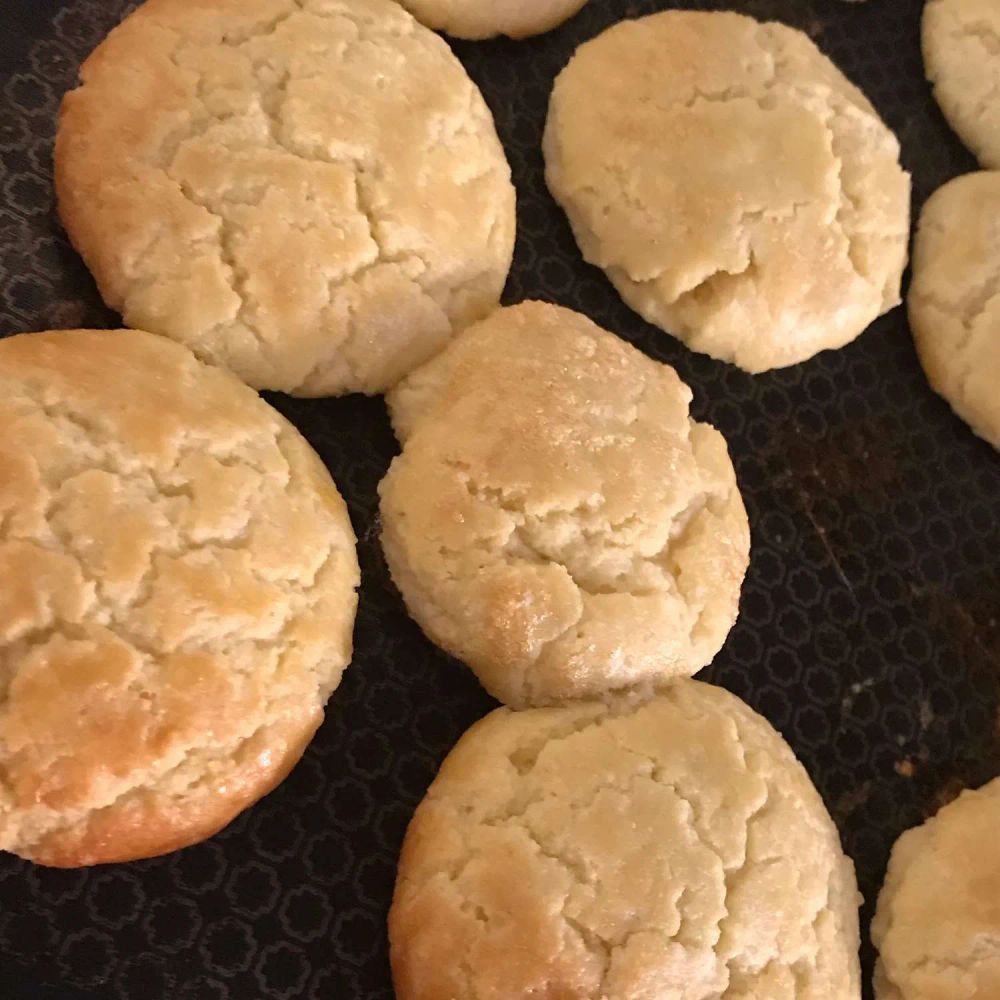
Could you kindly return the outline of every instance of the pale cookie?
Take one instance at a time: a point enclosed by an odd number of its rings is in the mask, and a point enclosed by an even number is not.
[[[518,39],[543,33],[558,26],[578,12],[587,0],[400,0],[416,18],[429,27],[446,32],[455,37],[478,40],[503,35]]]
[[[589,1000],[859,1000],[857,891],[854,870],[822,801],[789,747],[765,720],[725,690],[684,679],[640,707],[619,701],[523,711],[497,710],[461,737],[416,812],[405,839],[388,923],[397,1000],[561,998]]]
[[[926,74],[933,87],[934,96],[951,126],[984,167],[1000,168],[1000,5],[994,0],[928,0],[924,8],[922,26],[922,41]]]
[[[646,689],[705,667],[719,650],[735,620],[750,547],[747,518],[724,439],[716,430],[689,417],[690,392],[671,367],[655,362],[576,312],[541,303],[526,303],[499,312],[461,334],[443,354],[408,378],[389,397],[393,418],[406,443],[380,486],[383,546],[389,567],[412,615],[431,639],[470,666],[490,693],[508,705],[545,704],[627,688]]]
[[[383,390],[441,349],[455,331],[495,308],[510,265],[514,235],[514,190],[489,109],[446,43],[388,0],[148,0],[104,41],[82,67],[82,86],[65,97],[56,147],[56,180],[61,214],[68,233],[92,270],[105,299],[130,325],[174,338],[253,385],[306,396]]]
[[[174,850],[210,836],[278,783],[294,765],[322,719],[324,705],[350,659],[359,572],[354,537],[344,503],[315,453],[287,421],[227,372],[202,365],[182,346],[141,331],[71,331],[18,336],[0,341],[0,784],[0,849],[61,868],[135,859]]]
[[[761,23],[740,14],[670,11],[616,25],[579,49],[554,86],[544,138],[547,184],[566,212],[585,259],[603,268],[626,302],[646,319],[683,340],[690,347],[753,372],[790,365],[855,339],[876,317],[898,304],[909,229],[909,176],[899,167],[899,144],[864,97],[804,34],[776,23]]]
[[[956,414],[968,423],[975,433],[1000,450],[1000,172],[979,172],[959,177],[938,190],[924,205],[914,245],[913,276],[908,295],[909,320],[920,359],[932,387],[949,402]]]
[[[975,791],[967,791],[924,824],[904,833],[894,845],[872,928],[872,939],[880,954],[875,973],[875,1000],[996,1000],[1000,992],[1000,778]]]

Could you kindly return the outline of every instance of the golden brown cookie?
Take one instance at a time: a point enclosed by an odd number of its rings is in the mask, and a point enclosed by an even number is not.
[[[626,702],[577,703],[553,709],[497,710],[466,733],[449,755],[410,824],[402,851],[389,928],[395,988],[399,1000],[566,998],[577,1000],[790,1000],[859,1000],[858,901],[854,872],[822,801],[790,749],[766,721],[721,688],[682,679],[641,707]]]
[[[0,713],[0,848],[42,864],[69,867],[140,858],[174,850],[210,836],[277,784],[294,765],[323,717],[323,707],[350,660],[358,574],[354,537],[344,503],[317,456],[291,425],[228,372],[201,364],[184,347],[139,331],[70,331],[20,335],[0,341]]]
[[[1000,169],[1000,61],[997,57],[1000,49],[1000,6],[993,0],[928,0],[924,7],[922,19],[922,43],[926,75],[933,86],[934,96],[951,126],[984,167]]]
[[[81,68],[81,86],[65,97],[56,146],[56,182],[61,216],[72,240],[92,270],[105,299],[133,327],[159,332],[185,344],[203,359],[228,367],[253,386],[308,396],[381,391],[438,351],[456,330],[495,308],[510,265],[514,235],[514,196],[509,169],[487,106],[446,43],[389,0],[148,0],[102,43]]]
[[[502,35],[517,39],[544,33],[558,26],[578,12],[587,0],[402,0],[404,6],[427,26],[460,38],[481,39]]]
[[[654,361],[576,312],[537,301],[503,309],[462,333],[441,355],[403,381],[388,397],[394,424],[405,444],[380,486],[383,546],[390,570],[414,618],[436,643],[469,665],[492,694],[509,705],[544,704],[628,688],[648,689],[703,668],[717,654],[736,618],[749,547],[748,522],[725,442],[717,430],[689,418],[690,392],[672,368]]]
[[[1000,450],[1000,225],[1000,172],[981,172],[958,177],[940,188],[924,205],[914,243],[913,275],[907,301],[910,323],[918,353],[931,386],[947,400],[957,415],[967,422],[975,433]]]
[[[880,953],[875,976],[876,1000],[992,1000],[1000,991],[1000,778],[975,791],[967,791],[922,825],[905,832],[894,845],[872,928],[872,939]]]
[[[728,12],[669,11],[617,24],[579,48],[554,85],[544,139],[547,184],[566,212],[585,259],[604,269],[626,302],[645,318],[697,350],[754,372],[791,365],[855,339],[876,317],[898,304],[909,231],[909,178],[899,165],[899,143],[860,93],[801,31]]]

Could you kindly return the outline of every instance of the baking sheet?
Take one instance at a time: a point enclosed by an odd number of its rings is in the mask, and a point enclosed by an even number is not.
[[[601,273],[582,262],[565,221],[544,187],[540,141],[550,84],[575,47],[617,20],[676,5],[655,0],[593,0],[561,30],[528,42],[455,43],[454,47],[494,111],[519,193],[517,252],[505,302],[536,296],[577,308],[678,370],[695,392],[694,415],[715,424],[728,439],[751,520],[754,549],[739,622],[713,666],[699,676],[734,690],[776,725],[804,761],[837,821],[866,898],[863,935],[894,838],[965,784],[977,784],[1000,772],[997,714],[1000,669],[1000,456],[973,435],[928,388],[915,357],[902,309],[884,317],[854,344],[791,369],[754,377],[687,350],[628,311]],[[319,450],[347,499],[359,538],[363,581],[354,660],[305,759],[283,785],[212,841],[162,859],[76,872],[49,871],[0,855],[0,995],[11,1000],[95,996],[125,1000],[197,1000],[392,997],[384,925],[404,826],[444,755],[465,728],[492,707],[469,673],[430,645],[407,617],[390,582],[377,543],[375,488],[396,449],[381,399],[304,400],[269,396]],[[52,215],[51,148],[57,105],[83,58],[130,5],[118,0],[3,0],[0,23],[0,333],[81,325],[115,325]],[[920,0],[738,0],[684,6],[735,9],[802,27],[864,89],[902,141],[904,165],[914,174],[915,210],[939,184],[976,166],[946,126],[924,83],[919,51]],[[864,946],[866,990],[873,956]]]

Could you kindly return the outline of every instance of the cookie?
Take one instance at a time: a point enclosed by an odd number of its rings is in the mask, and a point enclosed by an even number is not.
[[[618,701],[522,711],[496,710],[466,733],[451,752],[414,816],[405,839],[389,922],[393,974],[398,1000],[483,997],[503,1000],[533,996],[601,1000],[682,997],[692,1000],[785,1000],[790,997],[859,1000],[857,893],[854,872],[822,801],[788,746],[765,720],[723,689],[685,679],[640,707]]]
[[[502,35],[518,39],[543,33],[558,26],[578,12],[587,0],[469,0],[402,0],[403,5],[425,25],[460,38],[477,40]]]
[[[209,837],[278,783],[294,765],[322,719],[324,705],[350,659],[359,574],[353,534],[344,503],[315,453],[289,423],[228,372],[201,364],[184,348],[162,337],[131,331],[72,331],[22,335],[0,340],[0,694],[0,848],[42,864],[70,868],[162,854]]]
[[[82,85],[64,99],[55,153],[59,209],[68,234],[89,265],[108,304],[122,314],[127,325],[169,336],[187,345],[203,359],[226,366],[251,385],[305,396],[382,391],[439,350],[456,330],[495,308],[510,265],[514,234],[514,194],[507,163],[484,100],[444,41],[387,0],[149,0],[112,32],[81,68]]]
[[[544,137],[546,177],[552,193],[565,210],[585,259],[603,269],[626,302],[650,322],[683,340],[689,347],[753,372],[791,365],[855,339],[876,317],[898,304],[909,230],[909,177],[899,166],[899,145],[867,100],[802,32],[733,13],[670,11],[618,24],[579,48],[554,85]]]
[[[490,693],[509,705],[545,704],[627,688],[645,690],[704,667],[720,649],[735,619],[750,546],[747,518],[725,442],[717,430],[689,418],[690,391],[670,367],[654,361],[576,312],[531,301],[499,312],[462,333],[439,357],[411,375],[388,397],[393,419],[406,444],[380,485],[383,547],[389,568],[411,614],[433,641],[469,665]]]
[[[913,275],[907,301],[910,323],[919,356],[931,386],[949,402],[956,414],[968,423],[975,433],[1000,450],[1000,243],[1000,172],[979,172],[957,178],[940,188],[924,205],[914,243]]]
[[[1000,7],[992,0],[929,0],[924,7],[922,25],[922,43],[926,75],[933,88],[934,95],[949,124],[984,167],[1000,169],[1000,60],[996,57],[1000,40]]]
[[[880,954],[875,973],[875,1000],[987,1000],[1000,995],[1000,842],[996,836],[1000,821],[1000,778],[975,791],[967,791],[925,823],[904,833],[894,845],[872,928],[872,939]]]

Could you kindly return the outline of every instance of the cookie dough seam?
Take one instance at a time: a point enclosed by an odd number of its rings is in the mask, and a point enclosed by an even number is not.
[[[979,42],[986,51],[987,56],[994,58],[1000,55],[1000,30],[997,25],[987,20],[974,20],[970,21],[960,21],[956,30],[949,32],[948,37],[953,41],[965,41],[971,38]]]
[[[660,787],[671,790],[678,800],[688,807],[693,828],[701,841],[708,841],[707,826],[697,813],[692,802],[680,790],[676,782],[666,779],[663,763],[657,758],[634,749],[618,737],[614,728],[608,728],[605,724],[639,711],[643,707],[639,704],[633,711],[617,715],[607,713],[585,720],[585,724],[565,733],[557,738],[545,741],[535,754],[528,768],[514,763],[512,756],[507,757],[521,777],[529,776],[542,752],[569,739],[590,728],[605,728],[610,742],[620,751],[636,762],[636,770],[630,773],[624,785],[613,782],[607,782],[596,787],[590,797],[581,801],[566,802],[568,808],[575,813],[590,809],[599,797],[609,791],[629,795],[636,784],[642,781],[649,781]],[[507,811],[482,820],[483,825],[490,826],[503,825],[513,822],[519,826],[532,807],[544,801],[544,797],[528,798],[518,811]],[[748,824],[767,803],[767,797],[760,807],[748,817]]]
[[[991,304],[1000,294],[1000,271],[988,276],[985,281],[973,288],[967,290],[963,296],[956,300],[945,299],[935,292],[924,288],[918,278],[912,283],[910,295],[917,304],[922,300],[948,317],[957,318],[966,331],[972,331],[976,323],[986,312]]]
[[[726,932],[726,927],[731,915],[732,896],[740,883],[740,879],[755,862],[751,859],[750,842],[752,826],[758,820],[768,807],[771,801],[771,790],[765,781],[765,793],[763,798],[745,819],[744,854],[742,863],[732,868],[727,868],[719,855],[719,861],[723,871],[724,895],[724,911],[717,925],[717,948]],[[728,981],[723,996],[728,991],[733,975],[733,960],[731,956],[725,961]],[[742,748],[742,738],[738,741]],[[747,768],[752,774],[752,768]]]
[[[757,255],[752,243],[752,235],[748,227],[759,222],[794,218],[799,211],[815,206],[815,200],[803,201],[793,201],[782,209],[752,208],[742,208],[735,224],[747,244],[746,262],[737,269],[726,267],[718,267],[710,273],[701,277],[693,284],[681,290],[668,304],[673,307],[681,306],[688,300],[704,294],[718,279],[735,278],[746,278],[752,282],[753,276],[758,270]],[[635,278],[625,266],[609,265],[637,286],[645,286],[657,283],[670,269],[666,267],[646,278]]]
[[[565,927],[578,937],[585,951],[601,964],[601,975],[598,996],[602,995],[603,984],[609,971],[613,950],[611,944],[599,934],[568,915],[567,911],[573,889],[592,884],[585,870],[562,853],[546,845],[528,824],[519,820],[523,817],[514,816],[509,820],[505,819],[484,825],[501,827],[515,831],[531,843],[540,856],[557,865],[567,876],[571,884],[562,901],[559,916]],[[595,797],[606,790],[608,786],[603,786],[596,791]]]
[[[857,260],[857,233],[849,232],[844,217],[848,208],[856,212],[856,206],[846,186],[844,176],[844,157],[838,154],[836,149],[838,137],[831,123],[837,112],[833,111],[831,115],[824,123],[830,143],[830,150],[836,161],[837,195],[837,205],[833,224],[846,244],[846,262],[858,279],[870,288],[874,288],[872,280],[862,269]],[[880,313],[881,311],[881,299],[884,294],[883,289],[876,289],[880,295]]]
[[[262,93],[257,91],[260,106],[269,119],[269,132],[276,147],[292,158],[322,164],[350,167],[355,191],[355,209],[366,221],[369,237],[375,249],[375,258],[360,264],[352,270],[329,279],[327,287],[327,309],[333,304],[336,291],[362,279],[365,274],[383,266],[417,261],[424,266],[420,273],[407,279],[440,309],[441,307],[419,279],[428,269],[427,260],[414,250],[395,254],[387,253],[378,237],[379,219],[366,194],[362,180],[366,167],[360,160],[309,156],[281,141],[274,109],[268,107]],[[255,337],[260,348],[269,353],[270,345],[248,313],[252,303],[246,286],[251,275],[240,263],[233,245],[234,234],[243,229],[214,203],[198,198],[187,184],[174,176],[168,166],[162,169],[169,180],[176,185],[184,198],[205,211],[218,222],[217,241],[221,260],[228,270],[230,287],[239,304],[235,316],[220,322],[214,329],[238,321]],[[353,380],[358,381],[358,369],[351,359],[347,346],[357,336],[351,308],[347,338],[338,346],[334,357],[321,357],[295,384],[300,387],[314,380],[333,362],[343,362]],[[221,119],[209,115],[204,131],[186,136],[178,141],[178,147],[196,139]],[[480,273],[468,280],[470,284],[481,278]],[[453,295],[461,293],[461,287],[452,291]]]
[[[701,828],[693,801],[682,794],[676,783],[662,779],[662,764],[657,760],[632,750],[611,735],[611,739],[617,746],[649,766],[649,770],[633,772],[623,788],[613,783],[600,785],[588,800],[579,803],[573,802],[566,803],[571,812],[576,815],[586,811],[605,793],[614,791],[627,796],[632,787],[642,781],[649,781],[658,786],[669,790],[686,811],[690,826],[700,845],[717,857],[725,882],[725,899],[728,903],[730,893],[729,874],[718,852]],[[602,973],[597,996],[603,997],[604,986],[615,954],[628,944],[628,940],[636,933],[649,932],[655,928],[646,927],[633,929],[616,940],[606,938],[569,917],[566,912],[572,891],[571,887],[563,901],[561,915],[564,923],[579,936],[584,948],[602,963]],[[483,823],[488,826],[508,826],[518,830],[535,845],[541,855],[562,867],[575,887],[594,885],[594,883],[583,868],[564,854],[545,844],[524,819],[531,803],[523,812],[502,817],[499,821]],[[685,917],[678,904],[686,897],[682,891],[677,900],[680,928],[684,925]],[[746,843],[749,844],[750,825],[759,809],[746,820]]]
[[[530,775],[537,763],[538,759],[546,749],[593,727],[600,728],[609,719],[613,717],[605,708],[597,714],[580,720],[573,719],[570,728],[563,730],[561,726],[556,735],[551,735],[528,748],[528,755],[523,754],[524,748],[518,748],[507,755],[507,760],[521,778]]]
[[[291,0],[292,6],[283,13],[272,19],[261,26],[255,26],[245,38],[237,38],[231,39],[225,34],[222,41],[225,46],[231,48],[242,48],[256,41],[275,35],[285,23],[298,14],[305,12],[304,0]]]
[[[592,597],[616,594],[641,597],[668,593],[687,603],[672,574],[667,572],[668,585],[664,588],[650,587],[633,589],[610,586],[590,586],[564,563],[548,555],[538,548],[528,535],[527,521],[530,517],[523,504],[508,501],[501,490],[492,490],[479,487],[463,464],[445,460],[445,464],[453,468],[464,481],[466,489],[474,499],[509,515],[512,522],[512,530],[503,546],[497,550],[487,549],[499,558],[511,554],[511,539],[516,538],[521,547],[533,556],[537,565],[549,565],[562,568],[581,594]],[[675,550],[682,542],[688,528],[700,512],[708,506],[710,495],[707,491],[690,502],[677,516],[682,516],[694,507],[694,512],[686,522],[678,536],[667,540],[658,552],[642,558],[643,561],[666,569]],[[579,504],[573,509],[548,511],[545,516],[554,513],[571,515],[584,509]],[[616,523],[623,524],[637,515],[633,515],[620,522],[609,522],[608,532],[613,532]],[[607,545],[611,548],[626,548],[627,546]],[[516,552],[512,558],[519,558]]]
[[[532,565],[550,566],[561,569],[565,572],[568,578],[581,595],[588,597],[597,597],[615,595],[637,597],[644,597],[667,592],[654,588],[622,588],[609,585],[596,585],[585,582],[564,563],[547,555],[532,542],[527,534],[525,525],[516,523],[510,537],[504,547],[498,551],[498,555],[516,561],[527,562]],[[516,538],[518,546],[533,558],[525,559],[522,553],[510,545],[510,538]]]
[[[760,819],[766,810],[771,807],[773,798],[766,778],[758,774],[768,789],[766,797],[760,805],[747,819],[746,853],[743,864],[739,868],[726,872],[726,892],[727,900],[748,867],[752,864],[760,867],[769,864],[780,864],[786,859],[780,854],[764,859],[753,860],[750,856],[750,832],[752,824]],[[827,880],[825,899],[816,909],[811,920],[811,927],[814,939],[818,939],[818,925],[823,916],[831,911],[832,883],[836,872],[831,872]],[[800,957],[793,962],[784,961],[780,954],[769,959],[763,969],[777,962],[790,970],[796,982],[796,998],[799,994],[799,985],[803,974],[800,968],[804,960]],[[794,800],[788,800],[804,820],[809,818],[802,813],[801,804]],[[720,922],[720,941],[723,926],[729,913]],[[750,975],[758,975],[761,970],[752,969]],[[822,836],[822,831],[816,831],[817,836]],[[727,965],[731,969],[731,960]]]
[[[680,799],[680,794],[672,783],[659,780],[656,775],[658,770],[662,771],[655,760],[633,750],[614,737],[613,732],[609,732],[611,742],[622,752],[637,762],[637,769],[629,774],[623,784],[607,782],[596,787],[588,798],[577,801],[569,801],[565,803],[572,813],[584,812],[592,807],[600,796],[607,792],[617,792],[627,796],[632,794],[637,783],[642,780],[649,780],[659,785],[672,788]],[[492,827],[511,825],[520,826],[530,811],[536,806],[545,802],[547,795],[533,795],[518,805],[518,810],[509,809],[498,814],[485,816],[481,821],[482,825]],[[581,876],[579,881],[586,882],[585,878]]]
[[[291,5],[275,17],[256,25],[251,26],[249,33],[244,35],[230,35],[224,32],[219,42],[225,48],[240,49],[257,40],[275,35],[282,25],[297,14],[305,10],[303,0],[290,0]],[[181,41],[188,41],[183,31],[168,21],[162,20],[154,14],[147,16],[149,21],[161,30]]]
[[[972,115],[974,119],[981,120],[986,117],[986,113],[990,110],[990,106],[994,104],[1000,94],[1000,80],[996,80],[992,85],[987,93],[981,97],[974,107]],[[982,149],[985,144],[982,137],[977,137],[974,142],[972,135],[969,138],[969,145],[973,146],[977,149]]]
[[[240,568],[264,588],[280,590],[288,605],[288,612],[281,626],[274,634],[273,639],[282,636],[306,608],[299,605],[308,605],[319,578],[325,568],[341,551],[340,547],[331,540],[322,561],[310,580],[306,581],[292,578],[273,579],[261,572],[252,560]],[[244,540],[243,544],[223,546],[210,543],[203,545],[190,545],[173,552],[169,547],[157,546],[152,551],[148,570],[143,579],[145,586],[137,589],[139,595],[127,606],[117,610],[119,615],[130,614],[142,609],[152,597],[152,588],[158,576],[155,571],[157,561],[162,558],[175,560],[203,552],[228,552],[251,551]],[[197,640],[196,647],[202,649],[202,642]],[[116,619],[116,627],[120,624]]]
[[[370,31],[372,23],[354,15],[354,9],[342,4],[338,4],[334,15],[352,23],[358,31],[358,38],[354,41],[376,42],[381,41],[386,36],[397,39],[414,37],[419,31],[416,19],[407,13],[398,19],[398,25],[406,24],[406,30],[402,31],[391,30],[397,27],[395,23],[383,20],[378,24],[382,31]],[[303,12],[323,20],[329,19],[324,11],[317,11],[311,8],[306,8],[303,0],[293,0],[299,5]],[[436,40],[437,36],[430,32],[430,38]],[[441,39],[441,44],[445,44]]]
[[[97,466],[90,465],[82,471],[102,471],[117,479],[135,483],[144,481],[144,473],[148,475],[157,496],[192,496],[190,483],[172,484],[167,482],[176,473],[187,458],[202,453],[201,447],[185,448],[182,441],[178,447],[172,467],[163,477],[150,468],[137,472],[108,461],[112,454],[107,447],[103,449],[104,464]],[[190,553],[215,548],[221,550],[245,550],[253,517],[249,514],[247,520],[237,534],[228,538],[211,539],[195,542],[188,536],[183,538],[184,543],[174,551],[168,547],[156,547],[152,553],[153,557],[162,552],[176,558]],[[51,420],[65,420],[78,429],[89,439],[99,439],[105,435],[98,426],[93,425],[68,408],[56,407],[39,400],[33,400],[42,413]],[[278,441],[283,433],[280,427],[274,427],[273,442],[286,465],[286,478],[281,488],[286,492],[291,484],[291,466]],[[49,523],[60,500],[58,489],[51,487],[43,519]],[[263,474],[262,470],[247,462],[231,463],[231,455],[225,458],[209,453],[213,460],[225,465],[228,457],[232,468],[245,466]],[[272,581],[260,576],[261,581],[271,584],[301,584],[300,580],[289,578]],[[312,581],[299,590],[307,591],[314,584],[317,571]],[[25,539],[46,548],[41,539]],[[79,559],[67,545],[64,553]],[[339,547],[331,541],[330,553]]]
[[[929,955],[923,957],[912,963],[906,964],[902,970],[896,968],[897,963],[893,963],[893,976],[888,976],[887,964],[883,958],[883,966],[890,981],[897,983],[901,978],[905,980],[917,975],[930,972],[937,975],[948,972],[969,973],[970,967],[985,959],[996,959],[998,948],[994,938],[985,947],[979,943],[970,956],[963,956],[964,961],[951,958]],[[902,971],[902,977],[895,974]]]
[[[201,551],[246,551],[246,538],[236,545],[222,545],[213,542],[188,544],[175,549],[162,546],[154,547],[142,576],[137,582],[128,603],[99,605],[98,596],[103,592],[102,581],[90,574],[80,555],[63,541],[63,547],[56,549],[41,539],[30,537],[19,541],[73,560],[77,567],[84,585],[90,587],[91,598],[77,621],[63,620],[57,615],[49,602],[49,622],[20,636],[17,642],[26,642],[26,651],[44,644],[57,634],[72,638],[75,630],[96,627],[105,628],[144,657],[154,661],[163,655],[163,650],[143,637],[126,620],[149,601],[157,578],[157,562],[159,557],[178,558]],[[282,590],[287,601],[288,612],[280,628],[269,641],[273,643],[287,632],[289,626],[316,603],[309,600],[323,571],[330,562],[340,554],[341,547],[331,540],[327,553],[311,580],[306,583],[290,579],[274,581],[261,574],[252,564],[245,568],[263,586]],[[179,644],[176,650],[182,652],[187,648],[198,650],[206,648],[202,639]],[[108,621],[102,621],[105,612]]]
[[[228,468],[247,468],[273,483],[277,481],[275,473],[262,467],[240,452],[240,448],[260,437],[272,439],[285,464],[281,487],[286,493],[291,483],[291,466],[280,446],[279,439],[284,432],[275,421],[270,427],[272,434],[254,433],[235,439],[228,450],[221,451],[213,449],[211,440],[188,433],[177,444],[171,467],[162,474],[152,467],[129,466],[118,461],[113,449],[103,446],[100,466],[89,465],[67,478],[71,478],[89,471],[102,471],[119,479],[142,482],[147,477],[157,493],[168,496],[191,495],[186,482],[170,482],[178,476],[181,465],[192,456],[206,455],[221,466]],[[108,435],[99,425],[89,422],[71,408],[64,408],[27,396],[28,400],[51,421],[64,420],[77,429],[97,447],[97,442]],[[64,476],[57,484],[47,484],[53,493],[67,480]],[[205,363],[197,361],[197,366],[202,367]]]
[[[249,295],[246,286],[251,275],[240,264],[233,245],[233,240],[240,227],[225,215],[195,196],[189,185],[173,176],[167,167],[164,172],[167,178],[174,183],[184,199],[208,213],[218,223],[217,242],[221,262],[228,272],[230,289],[239,303],[235,315],[217,325],[239,322],[255,339],[262,350],[269,352],[270,346],[257,326],[249,317],[248,310],[250,306]]]

